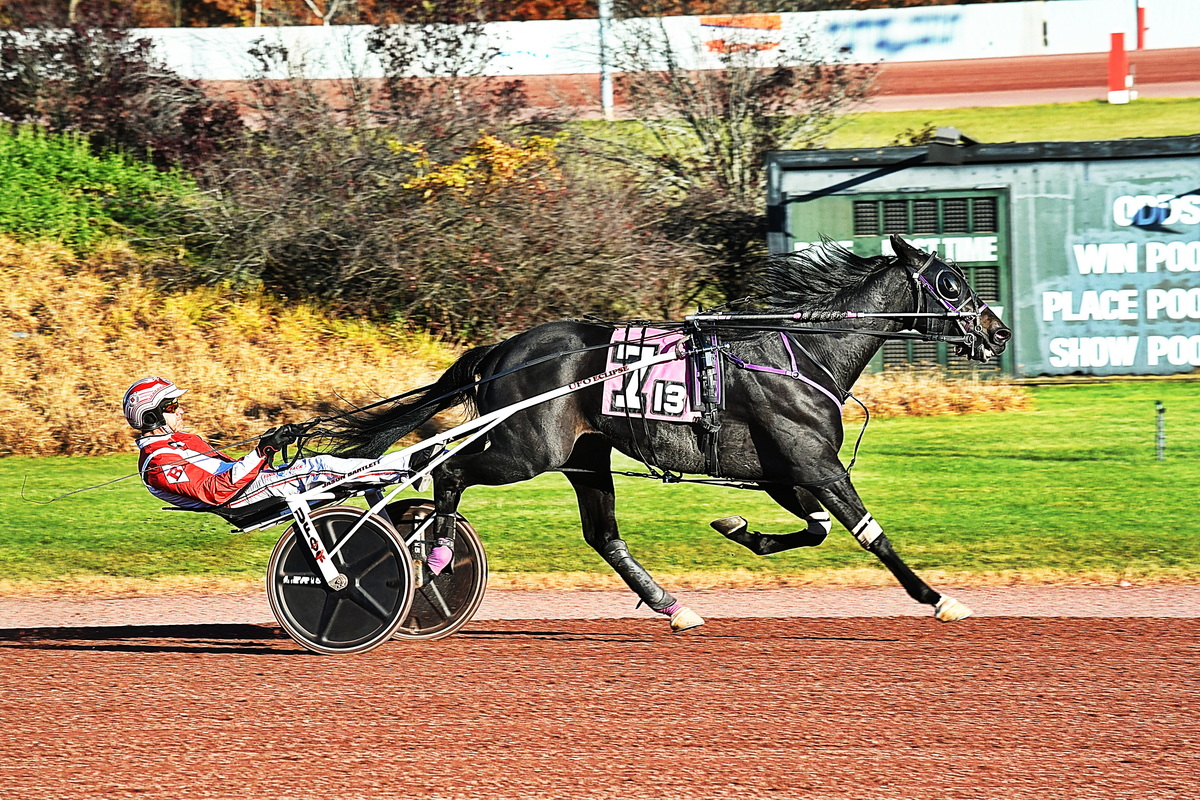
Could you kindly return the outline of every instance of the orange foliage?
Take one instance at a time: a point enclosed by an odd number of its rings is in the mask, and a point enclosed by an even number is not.
[[[590,0],[521,0],[512,4],[512,9],[506,12],[506,17],[513,20],[551,20],[593,18],[597,15],[595,3]]]
[[[543,193],[551,190],[551,184],[562,180],[554,151],[564,137],[534,136],[509,144],[491,135],[482,135],[459,160],[446,164],[436,164],[422,144],[393,144],[393,149],[416,154],[418,173],[402,186],[407,190],[420,192],[428,199],[441,190],[448,190],[465,197],[478,198],[499,189],[526,186]]]
[[[175,0],[134,0],[134,24],[139,27],[167,27],[179,25],[188,27],[251,26],[255,24],[255,0],[201,0],[181,5]],[[597,16],[597,0],[494,0],[485,4],[484,18],[495,21],[514,21],[592,19]],[[753,2],[731,3],[727,0],[629,0],[620,6],[623,15],[642,16],[661,16],[727,14],[742,8],[753,11]],[[428,0],[358,0],[356,6],[344,2],[334,22],[338,24],[391,24],[399,21],[414,8],[428,7]],[[775,5],[774,10],[799,12],[838,9],[856,10],[946,5],[959,3],[963,0],[795,0],[791,5]],[[264,26],[322,24],[302,0],[263,0],[259,23]],[[1003,2],[1007,0],[976,0],[976,2]],[[326,2],[318,0],[317,7],[326,8]]]
[[[238,23],[242,26],[253,26],[255,22],[255,0],[201,0],[201,5],[208,6]]]

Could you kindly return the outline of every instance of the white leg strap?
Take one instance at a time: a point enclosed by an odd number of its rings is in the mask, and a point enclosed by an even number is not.
[[[881,527],[874,519],[870,513],[867,513],[853,529],[852,533],[862,546],[866,548],[878,538],[883,532]]]
[[[824,511],[817,511],[810,514],[806,517],[810,527],[814,532],[818,531],[828,534],[832,527],[829,514]]]

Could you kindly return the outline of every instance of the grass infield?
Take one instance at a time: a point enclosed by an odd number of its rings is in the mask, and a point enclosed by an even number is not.
[[[1143,380],[1085,385],[1035,387],[1031,411],[878,420],[870,423],[853,477],[867,505],[911,565],[937,585],[1200,583],[1200,557],[1196,550],[1195,487],[1200,484],[1197,382],[1172,380]],[[120,478],[136,469],[133,455],[0,460],[0,509],[8,524],[0,549],[7,567],[0,588],[2,594],[190,591],[245,591],[260,585],[271,546],[283,529],[235,536],[221,520],[201,514],[162,511],[134,477],[41,506],[31,501]],[[823,546],[761,558],[722,538],[707,526],[712,519],[740,513],[758,530],[783,533],[799,526],[761,493],[691,484],[662,486],[651,480],[617,477],[618,514],[631,551],[663,582],[675,588],[820,585],[849,586],[893,585],[892,577],[838,525]],[[493,588],[617,588],[618,580],[582,540],[573,495],[562,475],[549,474],[517,485],[469,490],[461,508],[483,537],[489,556]],[[1155,459],[1156,400],[1165,404],[1166,459]]]
[[[846,124],[839,128],[825,145],[830,148],[878,147],[888,145],[907,131],[919,131],[928,125],[957,127],[977,141],[988,143],[1049,141],[1079,141],[1190,135],[1200,133],[1200,98],[1143,98],[1125,105],[1113,105],[1102,100],[1025,106],[976,107],[928,110],[855,113],[848,115]]]

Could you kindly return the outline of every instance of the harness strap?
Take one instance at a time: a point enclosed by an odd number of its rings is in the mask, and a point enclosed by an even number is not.
[[[800,372],[792,346],[793,342],[789,335],[790,329],[779,331],[790,361],[791,370],[787,370],[766,366],[751,364],[729,352],[725,347],[718,348],[722,355],[741,369],[785,376],[798,380],[816,389],[827,397],[841,410],[846,398],[854,400],[864,411],[864,422],[856,440],[851,461],[842,474],[807,485],[823,485],[849,474],[848,470],[853,468],[857,460],[858,453],[870,416],[869,408],[848,390],[842,388],[828,368],[798,341],[793,343],[809,360],[823,371],[831,380],[835,388],[841,393],[841,397],[836,396],[827,388]]]
[[[807,377],[799,371],[797,361],[788,336],[780,331],[780,336],[788,353],[791,369],[787,370],[778,368],[753,364],[747,362],[725,349],[720,350],[721,354],[739,368],[752,371],[781,375],[799,380],[822,393],[840,408],[843,404],[843,399],[836,396],[830,391],[819,383]]]
[[[719,432],[722,425],[723,394],[719,363],[717,357],[718,343],[715,333],[709,333],[707,344],[702,330],[697,326],[689,326],[689,357],[698,391],[697,399],[700,405],[702,448],[704,453],[706,474],[716,477],[720,477],[720,459]]]

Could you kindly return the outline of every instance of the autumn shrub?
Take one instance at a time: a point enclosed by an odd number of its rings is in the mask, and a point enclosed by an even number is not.
[[[256,286],[297,301],[316,296],[348,313],[395,320],[459,339],[486,341],[550,320],[587,314],[657,316],[675,312],[695,264],[686,243],[671,243],[656,230],[657,212],[628,186],[560,163],[556,151],[560,137],[485,132],[459,146],[434,145],[406,131],[385,128],[355,129],[314,122],[305,136],[263,135],[271,144],[233,156],[208,178],[206,194],[165,211],[195,259],[160,268],[158,274],[174,288],[202,283]]]
[[[271,425],[302,420],[353,404],[367,403],[431,381],[451,362],[455,350],[429,337],[351,319],[341,319],[310,306],[285,304],[262,293],[243,295],[216,286],[166,296],[140,276],[135,256],[125,248],[111,244],[82,261],[62,247],[46,244],[26,246],[0,236],[0,276],[7,289],[0,298],[0,455],[95,454],[133,450],[132,432],[121,415],[120,400],[127,385],[140,376],[161,373],[188,390],[185,421],[189,429],[228,443],[249,439]]]
[[[560,162],[556,152],[565,136],[532,136],[507,142],[485,135],[455,158],[438,164],[422,153],[416,165],[419,172],[404,185],[424,199],[415,217],[436,225],[420,237],[417,263],[405,265],[412,282],[401,308],[410,317],[435,327],[444,326],[477,339],[512,333],[549,320],[592,314],[607,318],[678,316],[695,270],[694,253],[686,246],[663,237],[656,223],[659,215],[631,188]]]

